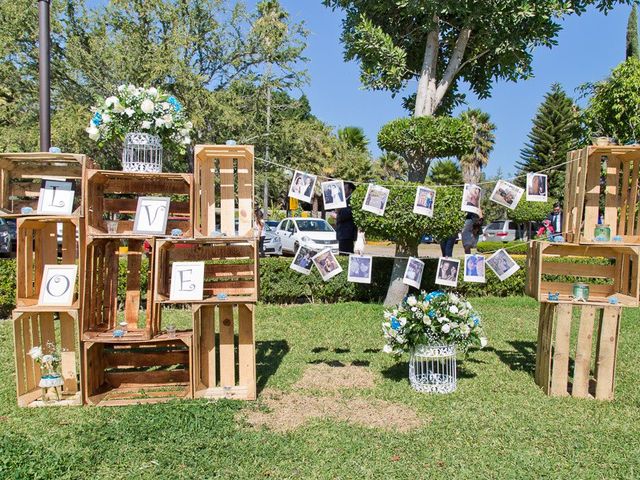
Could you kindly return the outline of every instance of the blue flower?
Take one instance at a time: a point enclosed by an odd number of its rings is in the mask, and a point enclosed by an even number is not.
[[[95,113],[91,121],[91,123],[95,126],[99,126],[102,122],[102,116],[99,112],[95,112]]]
[[[401,326],[400,322],[394,317],[392,317],[391,322],[391,328],[394,330],[398,330]]]
[[[432,310],[429,310],[427,313],[428,316],[433,319],[434,318],[436,317],[436,313]]]
[[[472,317],[473,323],[474,321],[474,326],[478,326],[480,322],[480,320],[477,316],[473,316],[475,317]]]
[[[171,96],[167,99],[167,102],[171,104],[174,108],[176,112],[179,112],[182,108],[181,104],[180,103],[175,97]]]

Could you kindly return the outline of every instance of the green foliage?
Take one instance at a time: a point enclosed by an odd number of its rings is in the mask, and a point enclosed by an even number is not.
[[[16,298],[16,259],[0,259],[0,318],[9,318],[13,309],[15,308]]]
[[[640,59],[632,58],[614,68],[610,76],[607,80],[597,83],[594,87],[594,93],[585,112],[586,122],[590,129],[592,135],[602,135],[614,137],[621,143],[640,140]]]
[[[436,164],[431,165],[428,176],[430,182],[435,185],[461,185],[463,182],[463,177],[462,172],[459,166],[455,161],[448,159],[436,161]]]
[[[508,249],[509,255],[526,255],[528,250],[528,242],[520,241],[507,242],[487,241],[478,242],[477,249],[479,253],[492,253],[504,248]]]
[[[546,219],[553,208],[553,204],[556,203],[556,199],[549,198],[547,202],[530,202],[526,201],[525,193],[516,208],[508,211],[508,218],[516,222],[522,223],[523,222],[537,222]]]
[[[338,139],[341,143],[350,148],[355,150],[359,150],[366,153],[369,142],[362,128],[360,127],[348,126],[338,130]]]
[[[408,167],[407,163],[403,157],[393,152],[384,152],[377,160],[374,164],[374,177],[384,182],[391,180],[407,180]]]
[[[470,109],[461,113],[460,118],[468,122],[471,126],[473,130],[472,151],[459,157],[459,161],[462,168],[464,183],[477,183],[480,181],[481,171],[489,162],[489,155],[493,150],[495,143],[495,134],[496,126],[490,120],[490,115],[478,109]]]
[[[640,49],[638,41],[638,24],[637,5],[633,4],[631,12],[628,21],[626,37],[626,59],[633,58],[640,59]]]

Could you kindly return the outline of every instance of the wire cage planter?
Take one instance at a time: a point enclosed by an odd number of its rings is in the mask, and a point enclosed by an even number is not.
[[[122,169],[126,172],[155,173],[162,173],[162,162],[163,150],[160,137],[146,133],[134,132],[126,134],[124,143],[122,159]]]
[[[436,345],[418,345],[411,352],[409,366],[409,378],[411,386],[418,392],[427,393],[436,393],[445,394],[454,392],[457,387],[457,371],[456,348],[456,344],[438,344]]]

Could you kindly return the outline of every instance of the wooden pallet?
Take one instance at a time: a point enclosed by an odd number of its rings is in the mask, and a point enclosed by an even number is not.
[[[194,307],[194,321],[193,376],[194,394],[195,398],[228,398],[246,400],[256,400],[256,364],[254,330],[255,316],[255,306],[250,304],[240,304],[236,306],[224,304],[219,306],[207,305]]]
[[[220,232],[230,236],[252,236],[254,203],[253,202],[254,172],[254,147],[250,145],[229,146],[225,145],[197,145],[194,150],[194,176],[196,187],[194,226],[195,237],[212,237],[214,232]]]
[[[178,332],[175,338],[160,337],[152,340],[128,343],[105,343],[83,342],[84,382],[85,402],[90,405],[105,406],[119,406],[136,404],[165,402],[170,400],[192,398],[193,392],[191,380],[192,372],[192,331]]]
[[[214,239],[192,239],[188,240],[160,239],[155,241],[154,290],[154,299],[155,303],[170,304],[191,303],[204,304],[235,303],[239,302],[246,303],[256,302],[258,298],[258,250],[256,240],[252,237],[222,237]],[[172,267],[173,263],[182,261],[205,261],[204,299],[191,302],[170,300],[170,291]],[[217,294],[226,294],[226,300],[219,299]]]
[[[22,207],[31,207],[34,213],[28,215],[36,215],[41,184],[43,178],[74,180],[76,184],[76,190],[73,216],[82,216],[83,210],[81,183],[85,170],[93,166],[93,162],[85,155],[71,154],[29,153],[1,153],[0,158],[0,217],[15,217],[28,216],[21,213]]]
[[[553,277],[560,276],[569,276],[582,283],[587,283],[590,289],[589,304],[609,306],[609,299],[614,296],[620,306],[635,307],[639,306],[640,288],[638,277],[638,268],[640,260],[640,246],[608,245],[580,245],[564,244],[530,241],[527,259],[527,271],[526,294],[540,301],[547,301],[549,293],[560,293],[559,302],[572,302],[573,282],[559,282]],[[572,258],[598,258],[608,260],[611,264],[599,265],[571,262]],[[612,280],[607,284],[594,284],[594,280]]]
[[[612,238],[617,235],[621,237],[619,244],[628,245],[640,245],[640,212],[638,205],[640,170],[640,146],[590,146],[569,153],[565,184],[563,228],[567,242],[584,244],[599,243],[594,240],[594,230],[598,223],[600,216],[604,216],[604,224],[610,225]]]
[[[622,308],[610,306],[600,307],[592,305],[577,306],[568,304],[541,303],[538,332],[535,378],[536,384],[542,387],[545,393],[552,396],[572,396],[582,398],[594,398],[600,400],[610,400],[614,399],[616,361],[619,330]],[[579,315],[578,337],[574,355],[571,355],[571,335],[574,308],[578,309]],[[574,366],[572,382],[569,378],[570,357],[574,357]],[[595,363],[592,364],[592,352],[594,333],[596,341]]]
[[[80,360],[78,338],[78,316],[77,311],[70,309],[63,311],[51,312],[38,312],[16,309],[13,313],[14,347],[16,370],[16,384],[18,403],[20,407],[59,406],[82,405],[82,400],[80,390]],[[42,389],[38,386],[41,376],[40,367],[28,354],[32,347],[40,345],[47,354],[46,346],[50,342],[59,347],[61,354],[61,373],[65,384],[61,388],[61,400],[42,401]]]
[[[86,192],[86,204],[85,211],[87,235],[93,237],[130,238],[135,236],[146,239],[149,235],[134,235],[133,229],[138,197],[149,196],[171,197],[168,220],[165,234],[170,235],[172,229],[181,229],[185,238],[192,237],[192,202],[194,198],[194,183],[192,174],[168,173],[156,174],[98,170],[89,169],[86,173],[84,188]],[[117,234],[107,234],[106,217],[115,215],[119,217]]]
[[[82,289],[82,274],[84,263],[84,239],[83,222],[79,217],[65,217],[37,216],[37,217],[19,218],[17,222],[17,273],[16,306],[20,308],[37,305],[45,266],[58,264],[67,265],[78,264],[78,286],[76,290],[72,307],[78,310],[80,293]],[[61,230],[61,239],[58,238],[58,226]]]

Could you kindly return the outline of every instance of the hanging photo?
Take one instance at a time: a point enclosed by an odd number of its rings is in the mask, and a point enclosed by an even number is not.
[[[485,257],[482,255],[474,255],[466,254],[464,261],[464,282],[482,283],[486,283],[485,272]]]
[[[416,195],[413,212],[417,214],[424,215],[429,217],[433,217],[433,212],[435,201],[436,191],[426,187],[418,186],[417,188]]]
[[[315,175],[305,173],[295,170],[289,192],[289,197],[297,199],[308,203],[312,203],[312,199],[317,178]]]
[[[472,184],[465,184],[464,186],[462,203],[461,210],[467,212],[474,213],[478,215],[480,214],[481,189],[478,185]]]
[[[492,256],[487,259],[487,263],[491,269],[498,277],[502,281],[514,274],[520,267],[510,256],[505,249],[501,249],[493,254]]]
[[[342,272],[342,269],[330,248],[319,253],[312,258],[315,265],[320,273],[323,280],[327,281]]]
[[[134,234],[140,234],[163,235],[165,234],[169,211],[170,201],[170,197],[139,197],[138,199],[133,229]]]
[[[459,266],[460,260],[456,259],[441,257],[439,260],[435,283],[441,285],[453,287],[457,286]]]
[[[349,256],[348,277],[348,281],[352,282],[369,284],[371,283],[372,261],[372,256],[364,255],[357,255],[353,254]]]
[[[347,207],[345,194],[344,183],[342,180],[334,180],[334,181],[321,182],[321,188],[323,195],[324,204],[325,210],[333,210]]]
[[[77,265],[45,265],[41,285],[38,304],[44,306],[72,306],[78,267]]]
[[[499,180],[496,185],[491,195],[490,200],[512,210],[516,208],[525,190],[523,189],[503,180]]]
[[[71,215],[73,210],[73,205],[75,194],[75,185],[74,181],[44,179],[42,182],[39,195],[37,209],[37,214],[60,215]]]
[[[420,288],[420,286],[424,268],[424,262],[414,257],[409,257],[403,279],[403,283],[412,286],[416,288]]]
[[[548,178],[546,174],[532,173],[527,174],[527,179],[526,200],[536,202],[547,202],[548,198]]]
[[[172,266],[170,290],[170,301],[203,301],[203,296],[204,274],[205,262],[202,261],[198,262],[173,262]]]
[[[317,252],[301,245],[298,249],[292,262],[290,268],[302,274],[309,275],[311,271],[313,264],[313,257]]]
[[[383,217],[390,191],[389,189],[371,184],[369,184],[365,198],[361,209],[370,212]]]

